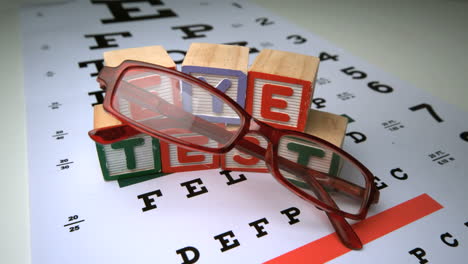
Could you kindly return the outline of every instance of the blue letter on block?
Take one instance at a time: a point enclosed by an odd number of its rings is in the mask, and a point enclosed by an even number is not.
[[[240,120],[236,112],[232,111],[229,107],[225,107],[221,100],[212,96],[212,98],[203,98],[210,95],[200,88],[196,87],[195,88],[188,84],[184,83],[182,87],[182,101],[184,109],[192,113],[209,121],[217,123],[235,124],[239,124]],[[197,66],[182,66],[182,72],[190,74],[211,85],[232,98],[240,105],[244,107],[245,103],[247,75],[241,71],[227,69],[213,68]],[[205,105],[197,104],[197,100],[200,102],[211,102],[211,106]]]

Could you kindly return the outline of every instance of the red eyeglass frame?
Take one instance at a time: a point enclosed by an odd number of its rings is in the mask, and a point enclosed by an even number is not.
[[[190,75],[168,68],[138,61],[126,60],[116,67],[103,67],[98,76],[97,80],[102,88],[106,90],[106,94],[103,105],[105,110],[124,124],[119,126],[93,130],[89,132],[90,137],[98,143],[107,144],[121,140],[140,133],[144,133],[163,140],[192,150],[201,151],[217,154],[224,154],[235,147],[239,150],[260,159],[264,160],[274,178],[298,196],[310,202],[327,214],[339,237],[346,246],[352,249],[359,249],[363,247],[360,240],[344,217],[356,220],[361,220],[365,218],[371,203],[377,203],[379,198],[379,192],[373,183],[374,177],[370,171],[356,159],[346,152],[332,144],[315,136],[295,131],[274,128],[254,118],[232,99],[214,87]],[[113,108],[112,103],[114,99],[116,88],[128,70],[145,69],[152,71],[157,71],[192,83],[215,95],[225,103],[229,104],[232,109],[236,111],[241,119],[238,134],[220,148],[211,148],[189,143],[148,128],[133,121],[121,114]],[[366,179],[366,186],[363,192],[361,187],[354,186],[347,181],[336,178],[332,179],[330,175],[307,168],[297,168],[297,162],[292,166],[288,160],[278,156],[278,142],[284,136],[293,136],[302,137],[307,139],[340,154],[357,167]],[[357,195],[364,199],[357,215],[340,210],[333,200],[318,182],[317,177],[328,177],[331,181],[330,186],[346,191],[352,195]],[[302,177],[313,186],[318,197],[326,201],[326,203],[308,194],[291,183],[279,172],[281,166],[299,173],[308,174]],[[256,133],[266,138],[268,142],[267,150],[243,138],[248,133]],[[200,118],[196,119],[209,127],[206,132],[214,130],[211,136],[215,137],[217,126]],[[198,118],[190,113],[186,113],[193,118]]]

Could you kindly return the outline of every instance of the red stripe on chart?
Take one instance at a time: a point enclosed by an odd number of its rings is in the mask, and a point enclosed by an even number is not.
[[[426,216],[443,208],[439,203],[426,194],[423,194],[412,199],[395,206],[384,211],[352,225],[364,245],[387,234],[413,222]],[[284,254],[264,263],[269,264],[292,263],[298,264],[303,263],[311,264],[327,262],[344,254],[352,250],[345,247],[340,241],[335,232],[331,234],[321,238],[301,247]]]

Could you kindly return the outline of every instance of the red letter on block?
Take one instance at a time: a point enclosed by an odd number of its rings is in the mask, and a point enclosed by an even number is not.
[[[161,77],[158,75],[149,75],[144,77],[138,76],[136,73],[135,79],[129,80],[124,80],[141,89],[147,90],[152,93],[157,94],[155,91],[148,89],[155,86],[159,86],[161,83]],[[132,118],[136,120],[141,120],[153,117],[160,115],[147,109],[137,105],[130,103],[130,110]],[[139,73],[142,74],[144,73]]]
[[[160,141],[162,172],[166,173],[188,171],[213,169],[215,168],[219,168],[219,155],[190,150],[171,143]],[[180,129],[169,130],[171,129],[165,131],[166,133],[182,140],[205,146],[216,147],[218,143],[204,136],[198,135],[186,130]]]
[[[276,85],[272,84],[265,84],[263,87],[262,96],[261,103],[262,101],[261,110],[261,115],[263,118],[285,122],[288,122],[290,119],[289,115],[285,113],[275,112],[270,109],[274,108],[287,109],[288,105],[287,101],[282,99],[273,98],[273,95],[289,96],[293,96],[293,89],[289,87]]]
[[[177,147],[178,162],[183,163],[188,163],[203,162],[205,159],[205,155],[201,154],[195,155],[191,155],[188,153],[193,153],[194,151],[179,147]],[[207,137],[201,136],[192,136],[188,137],[184,137],[184,140],[188,141],[194,144],[204,145],[208,144],[209,141]]]
[[[290,129],[298,131],[304,131],[308,113],[310,107],[314,84],[319,62],[319,58],[297,53],[267,49],[263,49],[256,57],[248,72],[248,83],[245,110],[254,117],[277,128]]]
[[[260,172],[268,172],[265,162],[257,158],[250,155],[244,153],[236,149],[233,149],[221,157],[221,167],[225,170],[239,171]],[[245,136],[245,139],[261,147],[266,149],[268,144],[266,140],[262,137],[257,135],[258,136],[249,135],[251,136]]]
[[[252,156],[249,158],[245,158],[239,155],[234,155],[233,158],[234,161],[240,164],[245,165],[254,165],[258,163],[259,161],[259,159]],[[251,142],[257,144],[255,145],[260,145],[260,141],[257,139],[253,137],[246,137],[244,138]]]

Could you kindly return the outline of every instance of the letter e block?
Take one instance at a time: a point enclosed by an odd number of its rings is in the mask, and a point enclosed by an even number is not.
[[[162,172],[167,173],[200,170],[219,168],[219,155],[212,154],[198,151],[193,151],[173,144],[162,141],[160,143],[161,150]],[[188,141],[192,143],[214,148],[217,147],[217,142],[204,136],[182,129],[166,130],[166,132],[172,136],[181,140]]]
[[[246,103],[246,110],[254,117],[275,127],[300,131],[304,131],[314,89],[316,74],[318,69],[319,59],[315,57],[294,53],[268,49],[263,49],[257,56],[248,73],[248,85]]]
[[[161,164],[160,159],[159,144],[158,140],[145,134],[139,134],[127,139],[110,144],[102,144],[96,143],[97,151],[102,172],[105,180],[114,180],[157,173],[161,172]],[[121,122],[105,112],[101,104],[94,107],[94,129],[112,129],[122,126]]]
[[[278,152],[280,157],[284,157],[288,159],[309,167],[315,170],[326,173],[333,176],[339,176],[343,163],[340,156],[327,149],[323,148],[316,144],[305,142],[297,138],[291,137],[286,137],[280,140]],[[344,117],[329,113],[310,109],[305,129],[305,133],[316,136],[329,142],[340,148],[344,140],[348,120]],[[288,179],[297,185],[302,186],[307,186],[303,180],[285,172],[282,172],[287,175]]]
[[[243,107],[245,106],[245,101],[247,82],[247,74],[249,49],[245,47],[229,45],[212,44],[204,43],[192,43],[188,51],[182,64],[182,72],[189,74],[204,81],[223,92],[234,100]],[[185,109],[190,112],[207,120],[218,123],[239,124],[239,120],[238,115],[218,99],[210,95],[199,88],[184,84],[182,88],[183,89],[182,102]]]

